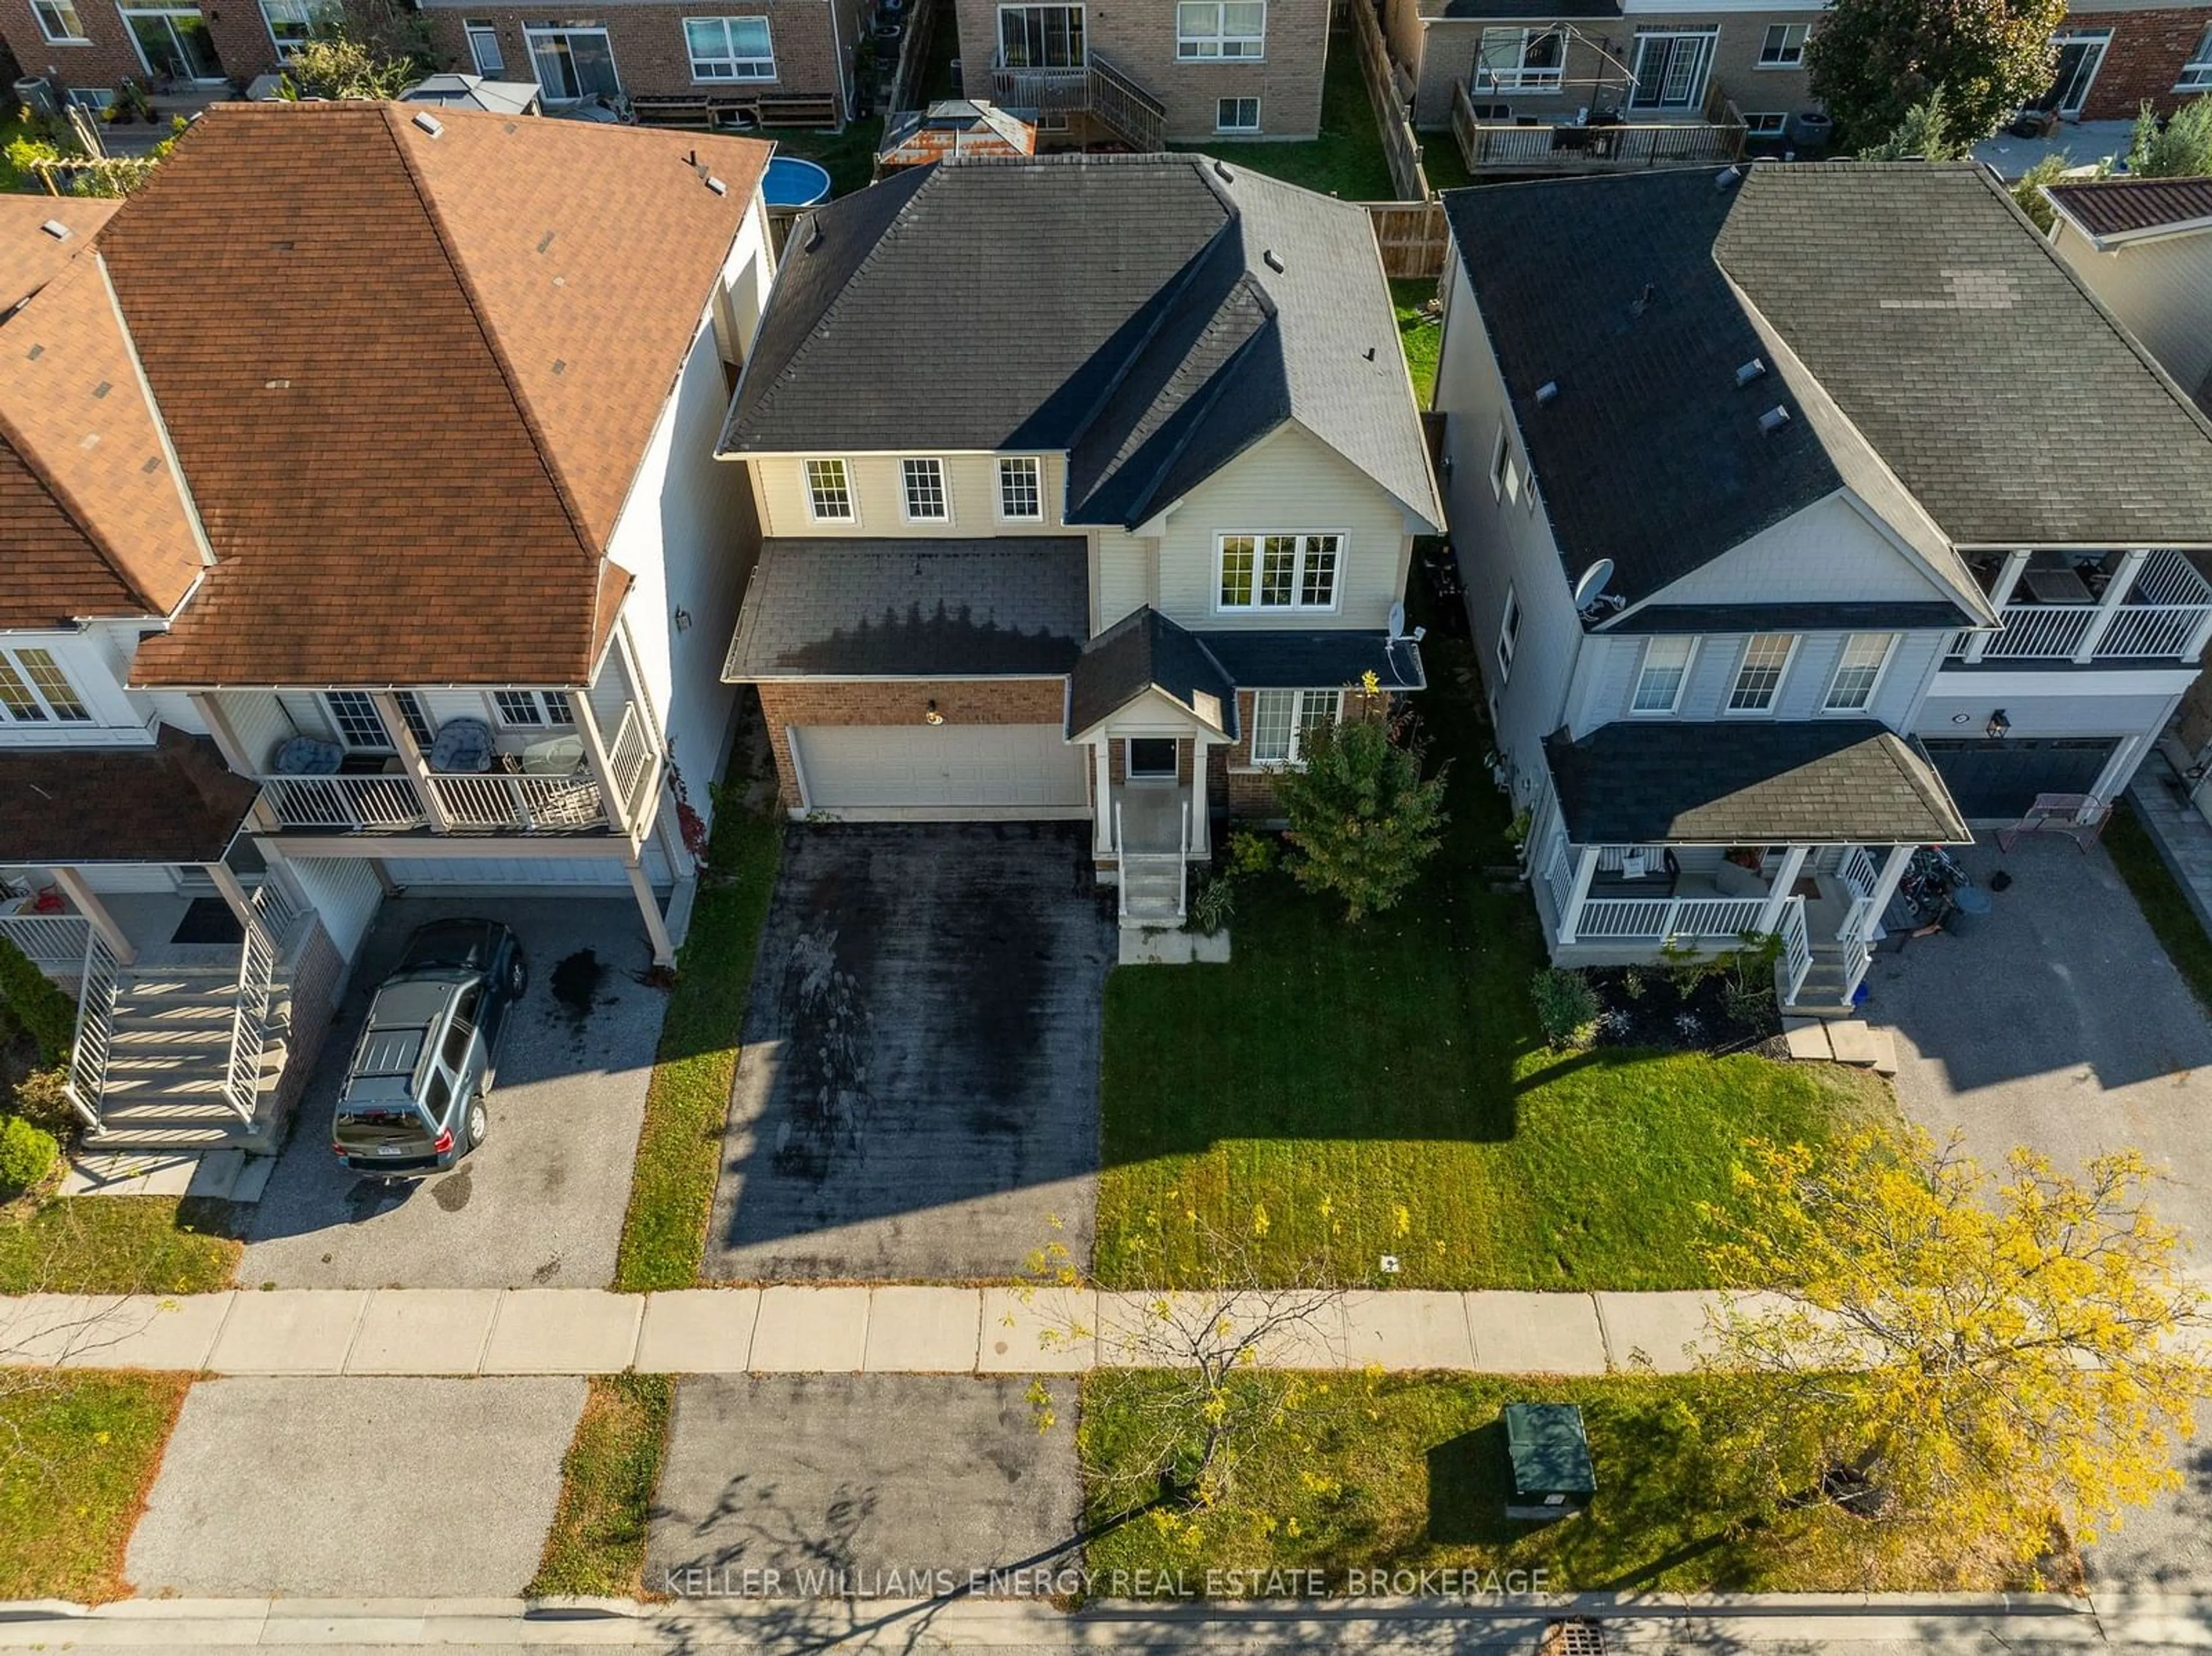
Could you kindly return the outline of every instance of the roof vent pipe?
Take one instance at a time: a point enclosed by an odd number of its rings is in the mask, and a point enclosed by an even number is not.
[[[1278,273],[1284,273],[1286,268],[1284,262],[1273,249],[1267,249],[1263,252],[1263,260],[1268,268]]]
[[[1224,183],[1233,182],[1234,175],[1226,165],[1217,160],[1212,162],[1214,173]]]
[[[1726,191],[1741,181],[1742,174],[1737,167],[1731,166],[1723,169],[1716,176],[1715,185],[1717,190]]]
[[[1656,300],[1656,285],[1647,282],[1642,288],[1638,296],[1632,304],[1632,315],[1640,318]]]

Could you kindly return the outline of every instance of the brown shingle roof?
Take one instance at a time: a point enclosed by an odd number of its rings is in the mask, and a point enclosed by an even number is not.
[[[0,314],[10,311],[61,271],[122,203],[114,198],[54,197],[0,193]],[[61,224],[72,233],[65,239],[56,239],[42,228],[49,221]]]
[[[132,678],[143,685],[585,682],[611,624],[622,572],[601,568],[616,519],[770,152],[760,143],[440,110],[438,136],[413,125],[411,106],[354,104],[217,105],[99,238],[218,563],[168,633],[140,646]],[[694,155],[727,184],[718,196],[695,171]]]
[[[2045,186],[2046,195],[2065,215],[2094,238],[2125,237],[2191,224],[2212,224],[2212,178],[2116,179],[2063,182]]]

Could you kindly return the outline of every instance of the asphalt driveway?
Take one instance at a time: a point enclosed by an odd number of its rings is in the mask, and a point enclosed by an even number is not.
[[[398,900],[384,904],[301,1105],[293,1131],[251,1222],[239,1282],[285,1287],[599,1287],[610,1283],[665,994],[636,980],[650,961],[634,901],[623,897]],[[531,967],[531,983],[508,1027],[489,1103],[490,1137],[453,1171],[427,1179],[387,1181],[344,1171],[329,1150],[330,1116],[371,996],[416,926],[455,913],[492,917],[515,929]]]
[[[1024,1258],[1056,1234],[1087,1264],[1095,1201],[1102,999],[1115,945],[1115,924],[1092,878],[1087,827],[1079,823],[793,827],[756,968],[704,1269],[708,1280],[965,1278],[1018,1275]]]
[[[1040,1435],[1023,1376],[792,1375],[691,1377],[680,1381],[649,1535],[646,1579],[649,1589],[684,1596],[689,1571],[696,1591],[788,1598],[933,1597],[949,1579],[964,1590],[973,1572],[1074,1564],[1081,1489],[1074,1445],[1073,1383],[1048,1383],[1057,1423]]]

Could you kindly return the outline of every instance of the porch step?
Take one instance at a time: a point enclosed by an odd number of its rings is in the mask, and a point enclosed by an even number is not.
[[[237,971],[235,965],[185,966],[161,963],[127,971],[117,993],[100,1110],[101,1123],[86,1139],[96,1149],[169,1151],[269,1148],[269,1123],[242,1119],[229,1101],[226,1089],[234,1019]],[[257,1093],[270,1089],[283,1071],[284,1043],[272,1039],[263,1055]]]
[[[1122,920],[1125,925],[1175,923],[1179,919],[1177,909],[1182,884],[1176,873],[1149,870],[1132,871],[1125,869],[1122,874]]]

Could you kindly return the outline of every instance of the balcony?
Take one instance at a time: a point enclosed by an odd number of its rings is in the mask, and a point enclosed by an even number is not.
[[[1028,68],[995,64],[991,71],[992,100],[1003,108],[1055,115],[1079,115],[1092,118],[1138,152],[1154,152],[1164,149],[1165,106],[1152,92],[1092,50],[1081,67]]]
[[[2014,554],[1984,572],[1984,582],[2004,623],[2000,632],[1960,632],[1951,641],[1947,666],[2030,661],[2099,664],[2196,664],[2212,635],[2212,583],[2179,550],[2160,549],[2083,557],[2051,553]]]
[[[1626,122],[1504,122],[1478,117],[1467,85],[1455,87],[1451,125],[1470,173],[1604,173],[1671,166],[1727,165],[1741,158],[1745,134],[1744,124],[1732,105],[1722,101],[1706,110],[1705,120],[1666,124]]]

